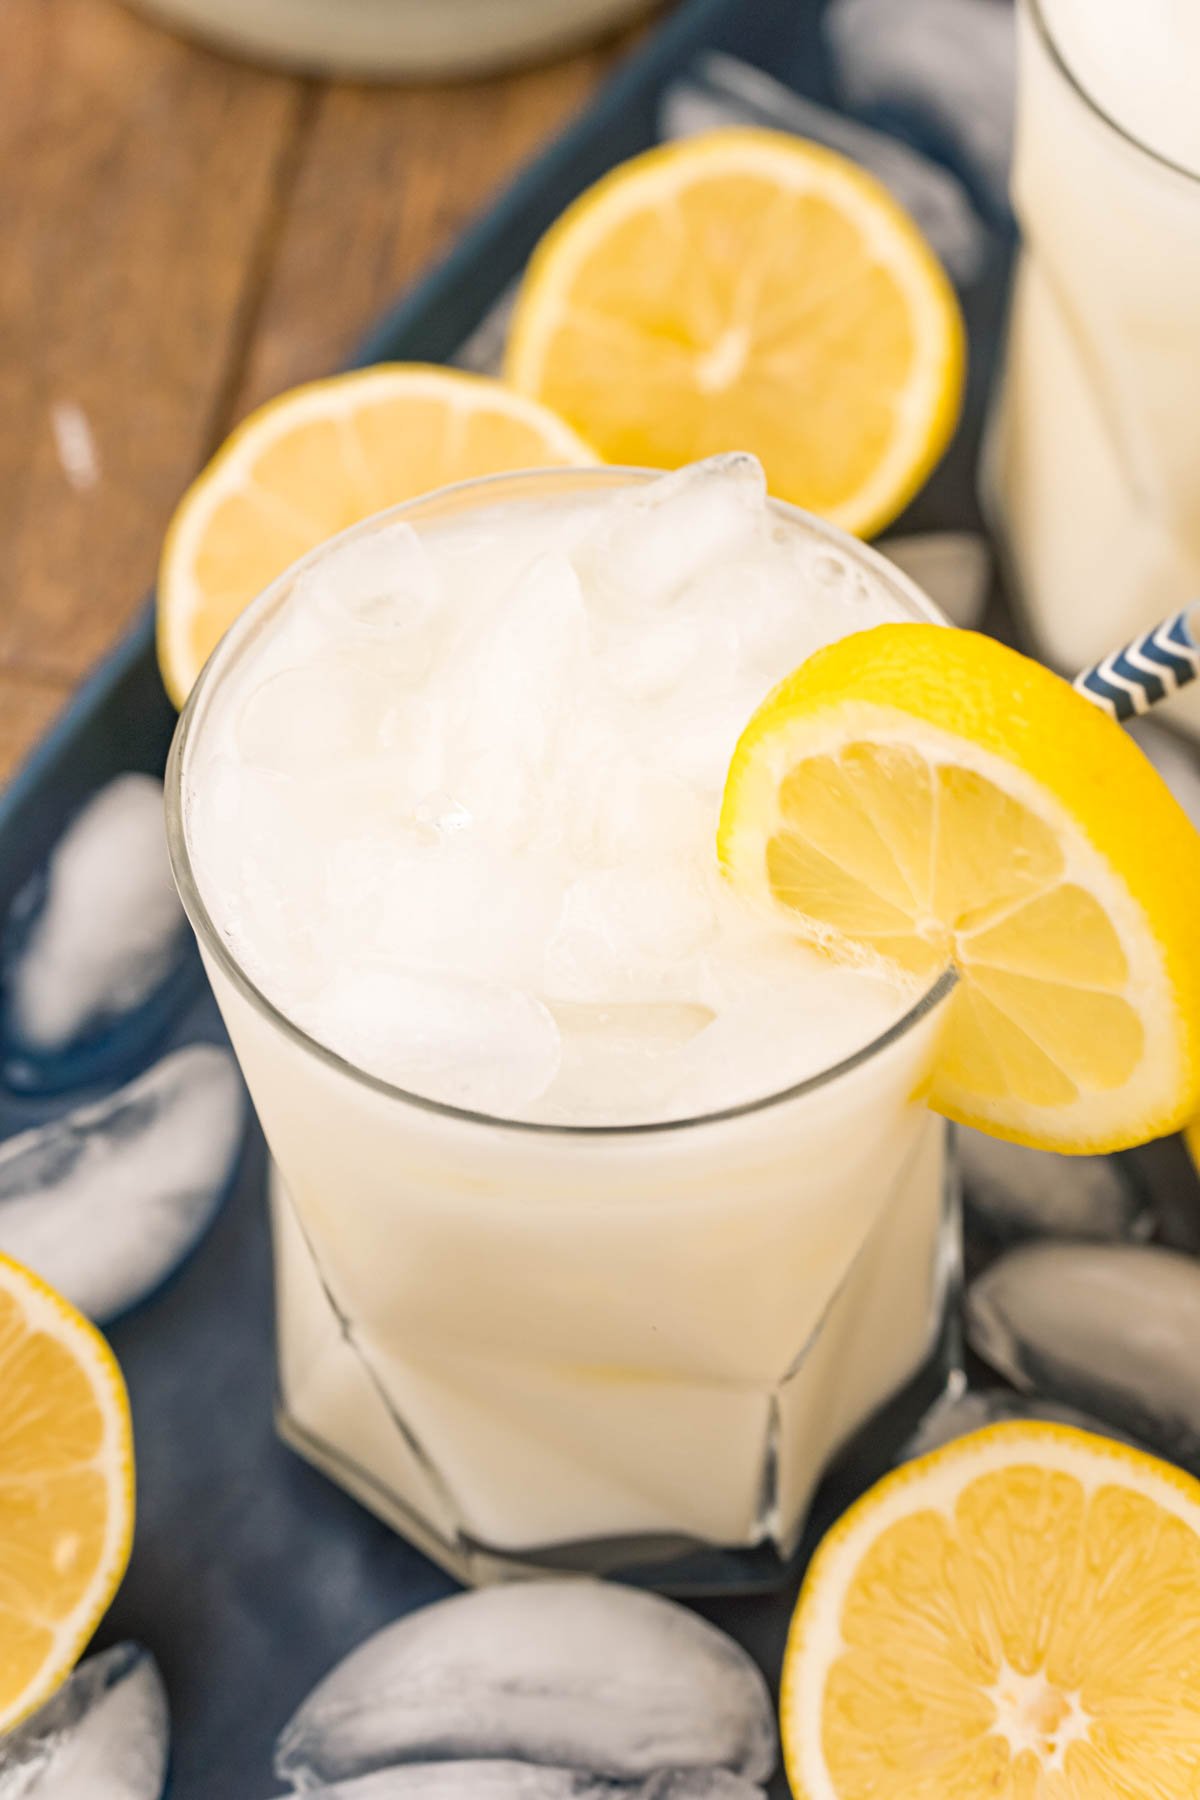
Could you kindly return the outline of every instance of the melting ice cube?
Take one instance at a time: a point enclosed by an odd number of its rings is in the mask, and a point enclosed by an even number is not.
[[[711,1008],[695,1003],[666,1001],[607,1004],[560,1001],[548,1003],[562,1034],[563,1065],[539,1112],[541,1117],[566,1123],[622,1123],[671,1115],[673,1091],[681,1078],[681,1052],[713,1019]]]
[[[340,970],[297,1015],[303,1026],[320,1041],[385,1081],[446,1103],[508,1117],[518,1113],[545,1091],[558,1069],[561,1052],[558,1028],[545,1006],[532,995],[512,987],[448,975],[432,976],[401,967],[372,965]]]
[[[590,1002],[655,997],[669,989],[676,970],[684,981],[690,980],[688,961],[716,930],[715,898],[703,871],[686,863],[662,862],[587,870],[574,880],[564,894],[558,926],[546,946],[545,972],[546,990],[554,999]]]
[[[551,775],[561,727],[580,684],[589,626],[577,574],[565,557],[546,553],[520,574],[508,593],[478,626],[456,672],[451,704],[452,728],[447,731],[445,784],[503,843],[513,846],[532,834]]]
[[[423,973],[520,983],[534,979],[540,969],[543,945],[557,914],[558,890],[551,861],[536,848],[525,856],[509,855],[476,826],[471,813],[456,796],[430,794],[419,804],[414,818],[400,821],[390,830],[379,824],[348,836],[327,838],[324,866],[315,879],[323,891],[326,923],[319,952],[327,973],[368,960],[417,968]]]
[[[952,152],[998,212],[1005,210],[1012,149],[1015,52],[1013,9],[1005,0],[907,0],[899,7],[894,0],[835,0],[825,15],[825,27],[833,53],[838,85],[851,104],[886,117],[914,117]]]
[[[596,744],[590,757],[580,756],[572,775],[572,803],[566,827],[567,849],[576,862],[585,865],[623,864],[703,846],[708,850],[715,832],[715,803],[662,766],[647,767],[646,757],[609,739]]]
[[[1162,1448],[1169,1456],[1196,1467],[1200,1460],[1200,1263],[1185,1255],[1155,1247],[1040,1243],[1024,1245],[1006,1254],[972,1284],[966,1301],[968,1339],[979,1356],[1024,1392],[1056,1397]]]
[[[1067,1156],[1016,1145],[961,1127],[956,1138],[967,1203],[968,1225],[980,1226],[986,1236],[999,1240],[1039,1235],[1096,1240],[1149,1237],[1154,1221],[1147,1204],[1127,1180],[1116,1158],[1105,1156]]]
[[[615,1781],[577,1769],[542,1766],[511,1760],[477,1760],[403,1764],[332,1785],[303,1789],[311,1800],[763,1800],[762,1788],[723,1769],[661,1771],[637,1784]]]
[[[438,599],[437,574],[416,530],[406,522],[396,521],[350,538],[323,551],[318,566],[302,573],[297,584],[297,599],[308,604],[335,624],[339,632],[372,639],[383,649],[407,646],[419,659],[429,660],[419,640]]]
[[[620,612],[641,613],[648,608],[667,607],[714,558],[733,556],[767,527],[765,476],[755,457],[736,453],[711,457],[619,495],[605,509],[602,522],[576,548],[572,559],[591,597]]]
[[[237,746],[242,759],[253,768],[303,780],[307,783],[389,748],[389,732],[400,732],[410,696],[392,674],[385,661],[377,659],[367,667],[349,657],[326,654],[276,673],[247,695],[237,720]]]
[[[109,1321],[155,1290],[205,1232],[224,1193],[242,1137],[245,1093],[230,1052],[198,1043],[170,1054],[144,1075],[98,1103],[90,1104],[0,1143],[0,1250],[29,1265],[95,1321]]]
[[[1063,1424],[1128,1441],[1109,1425],[1064,1403],[1016,1393],[1006,1389],[993,1388],[949,1397],[934,1406],[900,1452],[897,1461],[908,1461],[992,1424],[1031,1420]]]
[[[278,1739],[276,1773],[303,1788],[360,1775],[403,1761],[510,1758],[630,1780],[666,1768],[727,1769],[752,1781],[766,1778],[775,1763],[775,1734],[771,1704],[762,1676],[739,1645],[679,1605],[636,1590],[582,1581],[546,1582],[465,1593],[412,1614],[369,1638],[332,1671],[306,1699]],[[694,1787],[668,1787],[653,1800],[690,1800]],[[700,1790],[718,1800],[736,1800],[720,1783]]]
[[[821,963],[801,946],[791,946],[791,969],[786,955],[778,959],[779,979],[775,992],[757,992],[722,1009],[715,1021],[694,1038],[682,1055],[681,1085],[676,1097],[686,1116],[767,1098],[832,1068],[882,1035],[903,1011],[903,999],[887,980]],[[803,992],[803,1006],[797,1007],[794,990]],[[797,988],[793,968],[803,971]]]
[[[798,94],[762,70],[716,51],[700,58],[692,70],[667,88],[660,106],[660,133],[667,138],[683,137],[734,124],[751,124],[792,131],[842,153],[873,173],[909,211],[955,280],[966,286],[979,274],[987,249],[987,235],[961,183],[951,172],[901,141]]]
[[[134,1644],[124,1643],[86,1659],[47,1704],[0,1741],[0,1800],[159,1800],[167,1774],[169,1725],[166,1692],[153,1657]]]
[[[35,1052],[55,1052],[107,1019],[145,1002],[169,971],[179,952],[184,918],[170,875],[164,829],[162,783],[148,775],[132,773],[117,777],[98,792],[67,827],[44,870],[14,903],[15,927],[7,932],[4,981],[10,1035]]]

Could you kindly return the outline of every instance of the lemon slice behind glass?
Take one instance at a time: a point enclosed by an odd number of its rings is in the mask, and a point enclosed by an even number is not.
[[[883,527],[918,489],[946,445],[957,419],[963,382],[964,333],[952,286],[915,224],[873,177],[837,153],[781,132],[732,128],[652,150],[618,167],[581,196],[545,235],[521,284],[504,371],[516,387],[556,409],[611,462],[670,468],[720,452],[750,450],[765,466],[770,491],[864,536]]]
[[[237,428],[181,501],[167,533],[158,576],[157,606],[159,663],[172,701],[181,706],[216,643],[245,606],[287,567],[327,538],[387,506],[475,476],[527,468],[596,463],[596,453],[547,409],[492,380],[444,368],[416,364],[377,366],[295,388],[260,407]]]

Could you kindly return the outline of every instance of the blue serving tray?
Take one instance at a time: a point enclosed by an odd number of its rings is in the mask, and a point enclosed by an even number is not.
[[[209,1235],[167,1286],[113,1326],[109,1334],[129,1384],[137,1443],[139,1520],[130,1572],[96,1640],[99,1647],[131,1636],[152,1650],[163,1671],[172,1708],[172,1800],[261,1800],[278,1790],[270,1772],[275,1735],[311,1687],[352,1646],[399,1614],[452,1591],[451,1579],[287,1450],[275,1435],[272,1282],[264,1191],[265,1146],[252,1129],[233,1191]],[[813,98],[832,103],[816,0],[691,0],[670,15],[646,47],[613,77],[586,113],[524,173],[439,265],[369,334],[355,361],[450,359],[517,276],[541,233],[575,195],[615,163],[656,141],[656,107],[666,84],[704,51],[721,49],[764,68]],[[175,717],[157,674],[150,607],[88,679],[0,798],[0,919],[83,799],[121,770],[162,773]],[[951,453],[901,523],[901,528],[979,527],[973,480],[983,404],[1003,308],[1008,242],[999,228],[984,275],[963,297],[971,343],[971,374],[965,418]],[[794,1593],[711,1601],[701,1609],[741,1639],[775,1680]],[[144,1060],[176,1041],[224,1035],[197,964],[177,1006],[143,1042]],[[0,1092],[0,1138],[65,1105]],[[1170,1186],[1190,1179],[1174,1146],[1152,1150]],[[814,1522],[815,1533],[839,1502],[827,1494]],[[1180,1239],[1195,1236],[1181,1207]]]

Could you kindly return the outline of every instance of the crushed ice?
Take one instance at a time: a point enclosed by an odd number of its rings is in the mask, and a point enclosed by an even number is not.
[[[184,916],[172,882],[165,842],[162,783],[148,775],[130,772],[116,777],[92,797],[66,828],[46,866],[17,898],[5,935],[3,978],[7,1030],[10,1039],[38,1054],[57,1052],[114,1017],[135,1008],[150,997],[174,964],[183,941]]]
[[[584,1112],[597,1123],[611,1081],[609,1121],[677,1117],[733,1099],[721,1082],[736,1068],[715,1034],[697,1059],[681,1039],[664,1053],[668,1079],[637,1083],[638,1046],[620,1069],[614,1040],[571,1039],[554,1006],[667,1002],[713,1016],[752,1001],[779,977],[778,926],[730,896],[712,854],[720,792],[738,734],[771,687],[822,643],[895,614],[887,579],[859,571],[835,545],[780,526],[755,459],[734,454],[523,518],[511,509],[365,539],[360,567],[353,538],[307,568],[272,629],[236,673],[204,767],[191,775],[187,809],[195,866],[226,937],[258,981],[302,1027],[350,1060],[404,1089],[484,1112],[566,1122],[566,1099],[589,1088],[581,1060],[594,1042],[599,1055]],[[828,1020],[797,1006],[787,1032],[807,1075],[821,1062]]]

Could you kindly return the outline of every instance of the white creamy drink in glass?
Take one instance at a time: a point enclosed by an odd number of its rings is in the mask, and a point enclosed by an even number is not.
[[[936,616],[915,588],[878,556],[795,510],[767,500],[757,463],[733,456],[654,480],[624,470],[552,471],[466,484],[378,517],[322,548],[268,590],[226,637],[198,685],[177,735],[168,785],[174,867],[274,1159],[281,1428],[293,1443],[465,1580],[547,1568],[685,1567],[702,1580],[776,1573],[794,1547],[821,1470],[864,1420],[927,1364],[939,1336],[952,1235],[945,1230],[944,1127],[921,1102],[948,977],[924,994],[869,968],[837,967],[729,889],[717,866],[714,826],[736,737],[771,687],[819,645],[882,621]]]
[[[130,0],[161,24],[190,32],[221,51],[296,69],[374,80],[478,75],[560,53],[616,28],[651,6],[652,0],[480,0],[290,0]]]
[[[1024,238],[1014,288],[1005,370],[985,460],[984,497],[1007,552],[1016,592],[1038,650],[1066,672],[1084,667],[1200,593],[1200,9],[1190,0],[1024,0],[1019,9],[1019,68],[1014,203]],[[1191,689],[1176,701],[1173,718],[1200,731],[1200,696]]]

